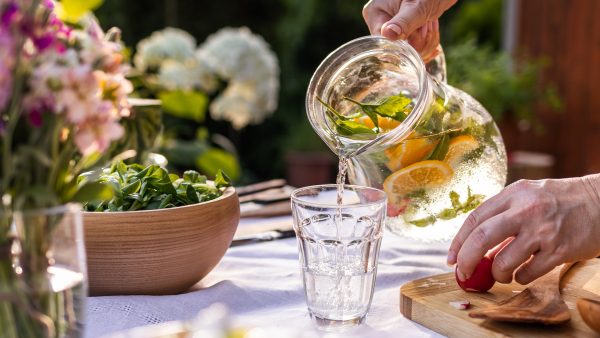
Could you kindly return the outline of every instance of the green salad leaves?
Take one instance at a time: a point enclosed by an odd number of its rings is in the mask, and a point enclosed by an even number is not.
[[[144,166],[137,164],[127,165],[121,161],[115,163],[109,168],[103,169],[102,174],[96,179],[97,183],[105,184],[113,188],[114,194],[111,199],[100,201],[88,201],[84,206],[85,211],[128,211],[160,209],[193,204],[208,201],[220,197],[225,187],[230,186],[231,182],[227,175],[219,170],[213,182],[208,181],[206,177],[193,170],[186,171],[181,178],[175,174],[171,174],[165,169],[157,165]],[[80,181],[89,178],[83,175],[79,177]]]

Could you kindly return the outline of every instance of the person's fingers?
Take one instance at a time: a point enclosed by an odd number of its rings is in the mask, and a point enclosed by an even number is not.
[[[423,10],[424,6],[421,1],[403,1],[397,14],[382,26],[381,34],[386,37],[393,40],[401,39],[405,39],[420,27],[424,25],[429,18],[427,16],[427,12]]]
[[[428,34],[426,38],[426,43],[421,54],[423,60],[426,64],[437,55],[437,48],[439,45],[440,41],[439,26],[436,26],[437,20],[429,23],[429,29]]]
[[[382,25],[390,19],[391,15],[380,9],[374,6],[370,6],[369,3],[363,8],[363,17],[368,26],[369,30],[372,35],[381,35]]]
[[[426,44],[426,39],[425,41],[426,36],[423,36],[422,32],[426,29],[427,25],[424,25],[418,29],[412,34],[409,36],[407,40],[410,45],[420,54]]]
[[[484,221],[493,216],[501,213],[507,209],[509,196],[511,195],[501,192],[483,203],[468,216],[464,223],[455,236],[450,246],[447,259],[447,264],[452,265],[456,263],[457,255],[467,237],[476,227]]]
[[[424,25],[428,21],[438,19],[442,13],[452,6],[458,0],[435,0],[425,1],[403,0],[397,13],[387,22],[382,27],[381,34],[386,37],[393,40],[400,39],[405,39],[420,27]]]
[[[429,20],[426,24],[421,27],[421,35],[424,41],[426,41],[427,36],[431,26]]]
[[[494,259],[492,267],[492,272],[495,280],[501,283],[509,283],[512,281],[514,272],[517,268],[529,260],[534,253],[539,250],[539,243],[528,236],[524,234],[520,234],[497,253]]]
[[[434,23],[434,31],[435,31],[437,35],[437,39],[438,43],[433,50],[431,55],[429,55],[430,60],[437,57],[442,51],[442,49],[440,43],[441,40],[440,35],[439,20],[435,20]]]
[[[435,40],[435,33],[433,29],[433,23],[428,22],[418,29],[412,34],[408,38],[407,40],[412,47],[417,51],[425,63],[429,60],[426,60],[427,56],[431,53],[432,40]]]
[[[515,276],[515,280],[520,284],[524,285],[528,284],[538,278],[551,271],[552,269],[560,264],[555,255],[550,252],[546,251],[541,251],[535,254],[534,254],[532,258],[524,264],[516,271]]]
[[[486,255],[489,258],[493,260],[497,253],[501,250],[507,245],[515,238],[513,237],[509,237],[501,243],[489,251]],[[464,280],[465,276],[457,269],[456,272],[460,275],[459,279]]]
[[[509,237],[501,243],[489,251],[486,255],[487,256],[492,259],[494,259],[497,254],[515,238],[516,237]]]
[[[487,252],[510,237],[519,234],[520,224],[510,212],[503,212],[485,220],[471,232],[464,242],[457,255],[458,269],[464,277],[469,278],[477,265]]]

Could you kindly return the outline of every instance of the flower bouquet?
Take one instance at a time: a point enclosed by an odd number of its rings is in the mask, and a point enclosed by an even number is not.
[[[0,194],[2,201],[0,212],[0,326],[5,337],[57,337],[77,335],[76,319],[80,314],[73,312],[82,311],[81,304],[73,304],[73,286],[57,288],[51,269],[61,260],[60,249],[66,247],[80,248],[64,223],[77,223],[76,209],[57,206],[73,201],[86,201],[112,194],[110,188],[95,182],[77,182],[78,174],[94,166],[106,157],[113,141],[120,139],[124,132],[120,119],[131,114],[127,96],[132,90],[132,85],[125,77],[126,67],[123,63],[118,31],[112,30],[105,35],[93,19],[84,16],[73,29],[59,19],[51,0],[0,0]],[[68,11],[67,4],[73,2],[64,2],[61,11]],[[58,235],[67,242],[54,242]],[[85,284],[82,276],[77,285]],[[84,276],[85,267],[78,271]]]

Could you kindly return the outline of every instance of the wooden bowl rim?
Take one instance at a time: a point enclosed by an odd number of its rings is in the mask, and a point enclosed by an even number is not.
[[[169,211],[178,211],[183,209],[194,208],[199,206],[203,206],[222,201],[232,197],[236,195],[236,191],[234,187],[228,187],[224,190],[222,195],[215,199],[198,203],[188,205],[180,206],[169,208],[146,210],[124,211],[116,211],[110,212],[106,211],[102,212],[94,211],[81,211],[85,215],[119,215],[136,214],[153,213]]]

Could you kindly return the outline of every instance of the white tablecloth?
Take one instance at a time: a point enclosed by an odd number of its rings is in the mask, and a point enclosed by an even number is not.
[[[216,302],[220,302],[227,305],[236,323],[246,326],[280,326],[306,328],[312,327],[306,307],[298,262],[296,239],[292,238],[257,244],[252,244],[231,248],[216,268],[189,293],[170,296],[118,296],[88,297],[85,338],[93,338],[134,327],[176,320],[190,320],[201,310]],[[426,244],[400,238],[386,231],[382,244],[374,297],[365,325],[357,330],[344,334],[344,337],[439,337],[436,333],[404,318],[399,311],[399,289],[402,284],[414,279],[450,271],[445,262],[448,243]],[[245,219],[240,226],[248,225],[251,221]]]

